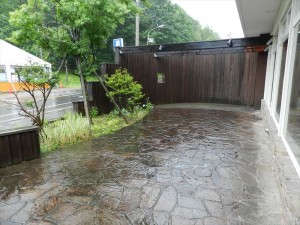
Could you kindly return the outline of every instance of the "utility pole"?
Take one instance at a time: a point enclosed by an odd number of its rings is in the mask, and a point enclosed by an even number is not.
[[[139,14],[136,14],[136,24],[135,39],[135,46],[139,46],[139,29],[140,19]],[[136,5],[139,6],[139,0],[136,0]]]

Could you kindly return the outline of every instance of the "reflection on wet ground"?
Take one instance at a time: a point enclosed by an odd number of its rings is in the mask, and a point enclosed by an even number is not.
[[[278,200],[276,185],[273,174],[274,158],[268,147],[267,138],[259,112],[247,111],[227,111],[200,109],[162,109],[156,108],[143,121],[114,134],[65,148],[40,159],[9,167],[0,170],[0,224],[102,224],[159,224],[186,225],[261,224],[281,224],[281,209]]]

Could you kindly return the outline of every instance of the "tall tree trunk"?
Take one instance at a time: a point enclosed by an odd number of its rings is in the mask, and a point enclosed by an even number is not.
[[[68,74],[68,70],[67,59],[65,62],[65,67],[66,79],[66,83],[69,84]]]
[[[90,115],[89,104],[89,97],[87,93],[87,86],[85,80],[83,76],[83,74],[81,66],[81,60],[80,56],[77,56],[76,58],[76,62],[78,71],[80,78],[81,87],[83,96],[84,103],[84,107],[85,113],[90,125],[94,124],[92,122],[92,120]]]

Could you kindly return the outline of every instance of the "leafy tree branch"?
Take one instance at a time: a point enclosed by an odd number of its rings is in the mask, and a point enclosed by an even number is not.
[[[16,29],[12,34],[11,41],[18,44],[26,45],[33,43],[47,53],[55,55],[57,58],[72,57],[76,64],[76,72],[80,78],[81,85],[84,102],[85,114],[92,125],[89,109],[89,101],[86,89],[86,77],[96,65],[100,65],[98,60],[92,66],[86,60],[93,56],[101,47],[105,46],[108,39],[119,24],[124,22],[126,15],[130,12],[137,12],[138,9],[132,0],[127,0],[36,0],[27,0],[27,3],[23,5],[17,10],[10,14],[10,22]]]
[[[54,73],[50,73],[49,68],[39,65],[31,63],[27,66],[21,67],[16,69],[17,75],[18,73],[19,82],[21,82],[22,90],[23,91],[29,94],[30,98],[25,101],[19,97],[19,91],[13,92],[18,104],[20,110],[19,114],[22,116],[28,117],[32,122],[33,125],[39,126],[42,130],[45,123],[45,113],[46,103],[54,86],[58,83],[58,77]]]

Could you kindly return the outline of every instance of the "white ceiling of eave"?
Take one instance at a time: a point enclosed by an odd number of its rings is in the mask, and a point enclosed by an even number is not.
[[[258,36],[261,34],[271,33],[274,22],[280,6],[281,0],[236,0],[238,10],[242,25],[243,30],[246,37],[251,37]]]

